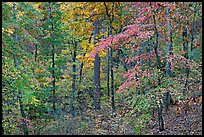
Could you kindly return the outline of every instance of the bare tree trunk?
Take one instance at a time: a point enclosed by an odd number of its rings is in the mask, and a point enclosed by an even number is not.
[[[95,88],[94,93],[94,109],[96,110],[100,110],[100,58],[98,54],[98,52],[95,57],[94,64],[94,84]],[[99,32],[99,28],[98,27],[99,22],[97,19],[94,23],[95,28],[94,33],[94,45],[96,45],[96,36]]]
[[[52,43],[52,77],[53,81],[52,79],[52,84],[53,88],[52,86],[53,90],[53,111],[56,112],[56,105],[55,107],[56,103],[55,105],[56,101],[55,90],[55,58],[54,60],[55,48],[54,43]],[[49,9],[49,19],[51,23],[52,32],[51,37],[53,41],[54,38],[53,34],[54,28],[53,27],[52,12],[51,4],[50,2]]]
[[[109,52],[110,62],[111,77],[111,99],[112,113],[116,112],[115,111],[115,107],[114,96],[114,80],[113,65],[113,54],[112,56],[113,52],[113,50],[110,46]],[[109,35],[112,36],[112,27],[113,29],[112,23],[114,19],[114,15],[110,15],[109,11],[108,13],[108,8],[105,2],[104,1],[104,5],[106,9],[106,14],[109,19]],[[112,10],[114,6],[114,3],[112,3]]]
[[[112,113],[116,112],[115,111],[115,107],[114,96],[114,79],[113,66],[113,56],[112,58],[113,51],[111,47],[110,49],[111,63],[111,99],[112,109]]]
[[[157,48],[158,50],[158,43],[159,45],[158,40],[158,31],[156,25],[156,21],[155,14],[153,14],[154,26],[156,38],[156,42],[154,46],[155,54],[156,54],[157,64],[157,69],[160,69],[160,63],[161,65],[160,61],[160,57],[159,59]],[[160,85],[161,84],[160,80],[160,76],[158,76],[158,85]],[[151,3],[150,1],[150,5],[151,7]],[[160,75],[160,74],[159,73],[159,75]]]
[[[108,62],[107,67],[108,65],[107,72],[107,81],[108,95],[108,100],[110,96],[110,79],[109,81],[110,75],[110,49],[108,49]]]

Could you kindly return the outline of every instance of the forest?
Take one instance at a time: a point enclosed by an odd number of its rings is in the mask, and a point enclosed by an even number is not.
[[[2,2],[2,135],[202,135],[202,2]]]

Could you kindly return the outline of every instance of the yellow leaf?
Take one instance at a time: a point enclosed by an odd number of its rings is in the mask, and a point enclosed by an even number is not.
[[[76,58],[81,61],[83,61],[83,56],[82,55],[78,55]]]
[[[99,53],[99,57],[103,57],[107,55],[108,54],[104,51],[100,51]]]
[[[62,50],[62,53],[65,53],[63,54],[68,53],[69,50]]]
[[[92,43],[88,45],[88,51],[90,52],[94,50],[94,43],[93,45]]]
[[[13,28],[9,28],[7,31],[8,33],[13,34],[14,30]]]
[[[90,53],[86,53],[85,56],[85,58],[88,58],[90,55]]]

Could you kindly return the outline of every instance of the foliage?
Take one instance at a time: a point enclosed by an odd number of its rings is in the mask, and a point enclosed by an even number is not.
[[[131,129],[133,134],[151,134],[148,130],[150,124],[154,123],[160,99],[165,105],[165,93],[169,90],[173,104],[178,107],[171,107],[171,109],[176,109],[176,116],[183,110],[186,118],[187,114],[186,104],[192,104],[191,94],[201,90],[202,54],[202,2],[76,2],[2,2],[2,125],[4,130],[4,134],[24,134],[24,121],[29,129],[29,134],[124,134],[129,133]],[[100,58],[100,78],[99,76],[101,94],[99,95],[101,110],[94,111],[95,88],[94,83],[94,61],[97,53]],[[111,107],[115,101],[115,112],[111,111]],[[192,99],[202,101],[201,96]],[[76,111],[76,115],[70,115],[72,110]],[[97,26],[93,26],[96,19],[98,22]],[[170,69],[170,75],[166,73]],[[25,117],[21,116],[24,111]],[[111,92],[109,97],[107,92]]]

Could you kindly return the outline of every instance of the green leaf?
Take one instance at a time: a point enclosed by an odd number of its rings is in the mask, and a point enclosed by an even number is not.
[[[134,131],[135,135],[138,135],[139,133],[139,126],[136,126],[135,124]]]

